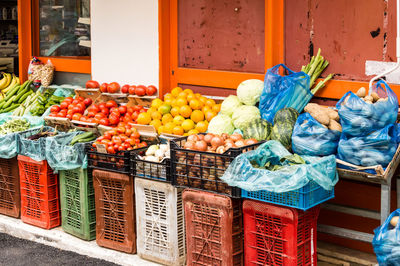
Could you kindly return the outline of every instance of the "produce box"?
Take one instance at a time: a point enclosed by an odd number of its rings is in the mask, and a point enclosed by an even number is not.
[[[85,98],[89,98],[92,99],[93,102],[102,95],[99,89],[92,89],[78,88],[80,89],[75,89],[75,91],[76,97],[80,96]]]
[[[16,157],[10,159],[6,159],[0,158],[0,214],[2,214],[17,218],[21,217],[20,216],[21,201],[20,196],[20,182],[18,162]]]
[[[72,125],[69,119],[68,118],[58,117],[52,117],[48,116],[44,118],[45,123],[47,126],[57,128],[58,131],[66,132],[70,130],[72,127]]]
[[[241,198],[241,193],[239,188],[230,186],[221,180],[220,178],[233,160],[236,157],[244,152],[256,149],[262,142],[238,148],[231,148],[221,154],[213,152],[207,152],[185,149],[183,147],[188,137],[182,137],[180,138],[170,140],[171,166],[172,184],[179,187],[184,187],[200,189],[219,193],[234,197]]]
[[[130,104],[135,105],[140,105],[147,108],[151,107],[151,104],[154,99],[159,98],[158,95],[151,96],[137,96],[131,95],[127,97]],[[158,92],[156,93],[158,94]]]

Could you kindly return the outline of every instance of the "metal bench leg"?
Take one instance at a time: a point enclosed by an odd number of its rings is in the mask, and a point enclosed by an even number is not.
[[[389,216],[390,212],[390,195],[391,185],[389,184],[382,184],[381,187],[381,223],[382,225],[388,216]]]

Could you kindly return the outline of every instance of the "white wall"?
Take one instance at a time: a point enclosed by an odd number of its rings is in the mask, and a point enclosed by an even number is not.
[[[91,57],[92,67],[92,78],[100,82],[111,82],[116,81],[121,84],[144,85],[159,85],[159,49],[158,26],[158,0],[91,0],[91,37],[92,53]]]

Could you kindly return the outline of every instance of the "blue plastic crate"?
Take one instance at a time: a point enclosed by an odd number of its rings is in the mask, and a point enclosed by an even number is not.
[[[297,190],[281,193],[270,192],[265,190],[257,191],[247,191],[242,189],[242,197],[262,201],[279,205],[291,207],[303,210],[307,210],[317,205],[330,199],[334,198],[334,189],[328,191],[313,181],[310,181],[307,185]]]

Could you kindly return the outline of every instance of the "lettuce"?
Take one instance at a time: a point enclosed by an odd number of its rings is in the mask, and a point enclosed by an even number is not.
[[[222,103],[220,112],[225,115],[227,115],[231,117],[234,111],[235,110],[242,105],[238,97],[234,95],[229,95]]]
[[[237,95],[240,101],[246,105],[254,106],[255,105],[260,101],[260,97],[262,93],[264,86],[264,82],[260,80],[254,79],[249,79],[240,83],[237,89]]]
[[[249,124],[261,119],[261,117],[260,112],[258,108],[254,106],[243,105],[238,108],[233,112],[232,119],[233,125],[237,128],[243,131]]]
[[[226,133],[228,134],[232,134],[235,128],[234,127],[232,123],[232,121],[230,117],[226,115],[222,114],[219,114],[213,118],[210,122],[208,126],[208,131],[209,133],[218,134]]]

